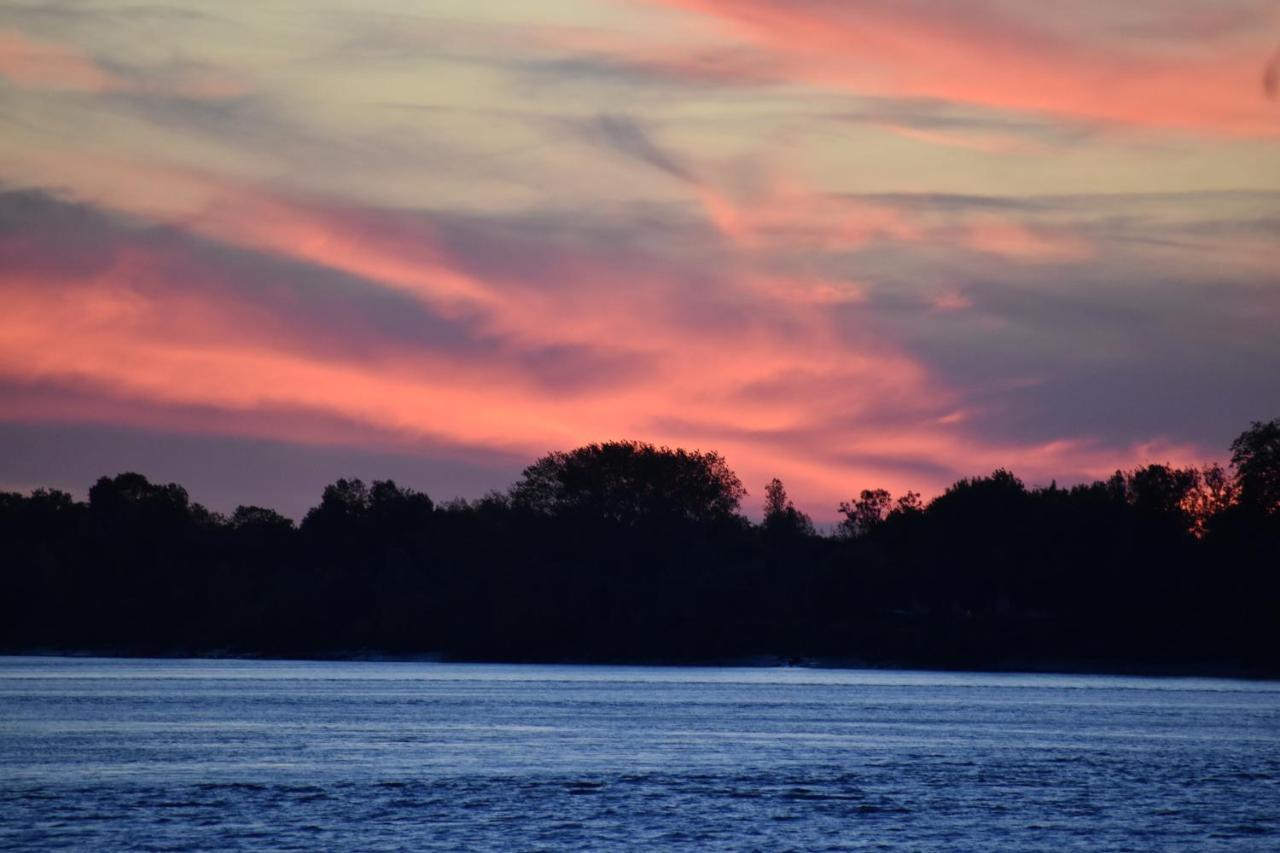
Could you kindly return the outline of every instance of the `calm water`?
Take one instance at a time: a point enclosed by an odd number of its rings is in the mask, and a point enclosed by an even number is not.
[[[1280,849],[1280,685],[1221,680],[766,669],[0,658],[0,847],[147,848],[587,848],[646,846],[670,848],[1227,849]]]

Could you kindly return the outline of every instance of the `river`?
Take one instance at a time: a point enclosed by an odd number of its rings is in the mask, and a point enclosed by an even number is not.
[[[149,849],[669,849],[1280,849],[1280,683],[1236,680],[805,669],[492,665],[404,662],[318,662],[0,657],[0,848]]]

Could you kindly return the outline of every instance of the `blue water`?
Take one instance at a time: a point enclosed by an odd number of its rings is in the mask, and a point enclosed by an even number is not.
[[[677,668],[298,662],[0,658],[0,847],[107,849],[420,849],[426,847],[516,849],[646,847],[697,849],[1280,849],[1280,684],[1223,680],[753,668]]]

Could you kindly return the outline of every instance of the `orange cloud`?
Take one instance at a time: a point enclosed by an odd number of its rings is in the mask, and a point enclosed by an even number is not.
[[[1105,39],[1105,22],[1095,32],[1067,36],[1033,25],[1034,12],[1022,18],[993,6],[940,7],[909,3],[858,2],[841,4],[758,0],[724,3],[717,0],[649,0],[721,22],[729,34],[766,51],[778,76],[791,81],[855,91],[859,94],[933,98],[996,108],[1023,110],[1137,126],[1184,128],[1234,135],[1273,136],[1280,132],[1280,118],[1259,87],[1260,73],[1273,47],[1266,30],[1184,37],[1172,47],[1134,37],[1126,41]]]
[[[266,311],[217,278],[224,273],[173,256],[181,247],[132,245],[123,237],[106,263],[90,268],[42,263],[37,252],[5,278],[0,295],[0,376],[20,383],[94,388],[106,396],[161,408],[203,407],[245,414],[246,431],[262,427],[253,413],[268,411],[310,412],[323,419],[361,425],[378,441],[389,437],[533,454],[609,436],[632,436],[678,444],[699,443],[732,449],[745,475],[762,475],[778,462],[775,448],[725,438],[714,424],[748,424],[763,432],[788,430],[835,415],[850,418],[904,401],[945,399],[918,365],[868,335],[860,348],[840,339],[821,310],[826,298],[794,300],[794,287],[780,281],[722,297],[757,302],[742,322],[719,328],[682,315],[699,295],[681,292],[681,281],[637,281],[634,286],[607,279],[608,261],[584,256],[561,266],[570,280],[556,293],[479,278],[448,265],[448,253],[433,248],[435,265],[420,272],[423,282],[440,272],[484,288],[476,304],[487,314],[478,322],[496,336],[493,354],[480,358],[385,343],[370,359],[324,352],[289,315]],[[301,223],[336,221],[276,199],[288,228],[272,230],[257,243],[313,264],[332,260],[336,270],[358,270],[385,287],[416,291],[420,278],[405,279],[404,266],[416,246],[414,226],[400,222],[402,239],[311,243]],[[525,347],[575,341],[651,354],[650,370],[573,394],[548,393],[520,364]],[[801,372],[841,385],[840,395],[769,397],[748,392],[763,383],[783,382]],[[694,422],[714,425],[706,433],[664,423],[665,414],[675,411]],[[850,478],[849,468],[834,466],[823,477],[830,489]],[[220,218],[216,228],[227,238],[231,228]]]
[[[354,330],[362,304],[352,297],[352,331],[311,328],[305,318],[253,301],[254,266],[221,268],[182,258],[182,241],[138,242],[125,230],[113,237],[110,262],[90,269],[41,262],[42,253],[61,253],[71,234],[30,251],[30,263],[12,263],[22,248],[9,246],[10,271],[0,283],[0,377],[21,383],[86,388],[110,399],[133,401],[164,427],[172,411],[202,408],[227,413],[248,433],[277,438],[282,428],[269,413],[296,413],[284,419],[343,425],[340,430],[302,428],[298,440],[447,445],[528,456],[610,436],[720,449],[750,485],[780,474],[820,517],[861,486],[937,491],[956,477],[1008,465],[1033,481],[1071,473],[1094,476],[1133,462],[1134,449],[1098,448],[1085,439],[1027,444],[992,441],[958,412],[965,400],[859,316],[869,297],[860,284],[772,270],[756,253],[796,247],[837,248],[876,239],[915,241],[943,238],[1015,258],[1068,257],[1077,249],[996,217],[956,225],[917,221],[893,205],[816,194],[778,180],[750,206],[724,203],[722,228],[729,250],[711,275],[574,241],[541,246],[540,263],[486,269],[455,244],[429,214],[357,208],[192,179],[200,210],[166,215],[171,228],[260,256],[354,276],[353,284],[408,295],[474,337],[469,352],[363,338]],[[620,353],[642,357],[644,370],[553,392],[528,367],[541,353],[576,346],[586,353]],[[530,245],[499,229],[485,233],[475,252],[503,257],[528,257]],[[968,307],[962,294],[943,294],[933,304],[942,310]],[[24,417],[39,417],[40,404],[33,403]]]
[[[939,388],[920,367],[869,335],[858,344],[836,338],[821,311],[825,299],[793,300],[784,281],[756,292],[771,319],[745,331],[691,335],[672,320],[634,307],[625,290],[593,301],[591,311],[606,311],[597,341],[653,348],[666,354],[650,374],[574,396],[548,394],[509,360],[468,358],[392,347],[370,361],[334,356],[301,344],[308,331],[241,300],[214,278],[195,290],[172,286],[181,269],[164,250],[124,246],[107,265],[92,272],[24,272],[5,278],[0,326],[0,375],[14,381],[96,389],[110,398],[149,406],[164,427],[164,412],[203,407],[236,414],[244,432],[280,438],[280,422],[261,413],[294,413],[284,424],[302,423],[296,440],[412,443],[430,442],[532,455],[606,436],[628,436],[721,449],[751,484],[783,471],[819,514],[866,485],[935,490],[950,481],[950,466],[959,458],[971,473],[1011,464],[1028,475],[1066,469],[1100,474],[1128,459],[1075,441],[1028,447],[977,441],[955,427],[955,397]],[[577,320],[570,311],[559,326],[547,326],[549,315],[534,310],[520,336],[560,340]],[[933,476],[903,471],[903,459],[938,468]],[[502,322],[514,325],[524,310],[518,296]],[[671,412],[682,413],[679,423],[664,419]],[[335,433],[332,422],[350,425]]]
[[[1029,479],[1102,475],[1151,453],[1176,460],[1198,456],[1187,446],[1109,447],[1080,436],[1007,439],[982,434],[1000,415],[974,401],[1012,398],[997,386],[1008,374],[1053,373],[1031,316],[990,355],[979,338],[1009,319],[972,271],[1027,273],[1020,306],[1035,288],[1061,286],[1048,265],[1107,257],[1045,207],[926,196],[936,175],[920,175],[921,197],[843,195],[856,170],[829,178],[778,154],[779,169],[715,162],[725,143],[669,151],[663,143],[698,144],[676,127],[686,119],[739,121],[739,103],[709,103],[715,85],[793,85],[872,95],[919,97],[1143,127],[1174,127],[1241,135],[1274,135],[1277,115],[1258,93],[1257,33],[1182,21],[1173,29],[1209,28],[1203,39],[1091,39],[1047,28],[1014,16],[1020,4],[892,2],[649,0],[689,12],[700,27],[633,37],[589,31],[533,34],[555,73],[580,78],[582,65],[554,61],[586,54],[611,70],[700,82],[696,97],[665,112],[659,135],[611,103],[558,102],[552,86],[513,109],[529,80],[492,58],[526,47],[525,27],[482,45],[483,77],[513,85],[476,86],[474,109],[528,117],[534,127],[574,128],[613,158],[672,184],[641,206],[625,184],[548,186],[566,156],[558,144],[504,201],[427,193],[435,170],[483,181],[493,159],[413,165],[394,197],[418,210],[375,208],[368,199],[389,197],[358,170],[329,181],[325,149],[378,152],[381,139],[475,134],[443,108],[422,125],[381,114],[365,62],[323,71],[334,102],[293,86],[321,60],[265,39],[291,69],[264,88],[264,101],[291,120],[277,135],[209,133],[222,111],[147,109],[139,120],[164,120],[157,136],[141,123],[103,146],[51,132],[12,146],[9,183],[60,187],[139,220],[102,237],[93,263],[74,264],[79,219],[24,247],[2,242],[29,222],[22,207],[0,219],[0,383],[84,392],[74,405],[52,393],[21,398],[22,417],[87,417],[181,429],[223,429],[285,440],[492,449],[527,457],[589,441],[625,437],[722,450],[752,487],[777,474],[820,516],[863,486],[935,491],[957,476],[1009,465]],[[236,78],[202,66],[174,66],[161,76],[101,60],[78,47],[0,31],[0,73],[11,85],[45,92],[174,94],[225,99],[245,90]],[[1015,143],[976,124],[897,126],[891,109],[860,118],[922,142],[1003,154]],[[1235,252],[1260,269],[1275,253],[1262,235],[1243,252],[1210,229],[1196,229],[1196,257]],[[267,144],[306,139],[315,151],[303,162],[272,161]],[[968,346],[983,364],[942,377]],[[99,105],[76,97],[62,131]],[[404,48],[416,57],[440,45],[435,33]],[[1190,257],[1177,239],[1161,262]],[[350,198],[321,195],[319,186],[344,187]],[[252,186],[249,173],[288,183]],[[476,209],[511,203],[488,220]],[[16,416],[17,403],[5,396],[3,419]],[[324,311],[307,308],[341,290]],[[1102,213],[1066,214],[1096,224]],[[289,268],[282,286],[267,273]],[[688,195],[671,205],[672,185]]]
[[[1008,464],[1033,480],[1067,470],[1100,476],[1132,459],[1127,452],[1094,449],[1085,442],[1052,442],[1030,447],[984,441],[964,433],[953,416],[955,397],[936,387],[925,372],[881,343],[866,340],[863,350],[834,341],[816,320],[799,336],[766,331],[740,338],[683,339],[669,328],[633,326],[628,334],[648,335],[670,353],[651,375],[574,396],[548,394],[509,362],[394,349],[369,362],[327,355],[297,343],[305,329],[281,330],[287,318],[268,316],[213,289],[204,294],[138,286],[170,274],[161,259],[144,251],[126,251],[107,269],[90,276],[57,280],[38,276],[6,279],[0,328],[0,374],[12,381],[93,389],[111,400],[134,401],[138,411],[150,411],[148,426],[174,426],[170,411],[198,408],[230,413],[240,433],[293,440],[410,447],[423,441],[528,455],[612,435],[721,449],[749,484],[761,483],[780,472],[820,517],[827,518],[836,503],[864,485],[935,491],[950,482],[956,459],[972,474]],[[54,416],[57,411],[35,405],[25,417]],[[760,383],[777,382],[779,394],[764,393]],[[683,417],[677,424],[661,417],[674,411]],[[921,474],[921,466],[935,466],[936,474]],[[625,314],[625,298],[612,309]]]
[[[724,193],[704,184],[695,188],[695,193],[709,219],[719,232],[744,249],[783,247],[793,250],[845,250],[855,248],[877,239],[909,241],[921,238],[921,231],[893,207],[851,198],[812,192],[775,178],[769,187],[741,204],[735,204]]]
[[[200,214],[184,223],[194,231],[238,245],[261,249],[288,257],[336,269],[411,293],[440,308],[455,308],[492,303],[492,295],[484,283],[447,266],[428,223],[407,224],[392,216],[370,212],[357,213],[330,206],[284,201],[266,193],[229,186],[211,189],[215,196]]]
[[[1093,249],[1085,239],[1058,229],[1028,226],[1007,217],[990,213],[952,216],[959,222],[920,215],[912,217],[896,206],[853,197],[815,192],[774,177],[769,186],[738,203],[708,184],[697,184],[692,189],[712,225],[741,251],[850,251],[876,241],[911,243],[939,247],[953,246],[1027,262],[1060,262],[1087,258]]]

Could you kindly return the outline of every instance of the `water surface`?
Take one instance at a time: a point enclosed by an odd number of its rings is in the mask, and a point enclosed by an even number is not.
[[[525,666],[418,663],[134,660],[0,657],[0,847],[111,849],[293,848],[420,849],[425,847],[526,849],[655,846],[669,848],[1280,849],[1280,684],[1224,680],[793,669]]]

